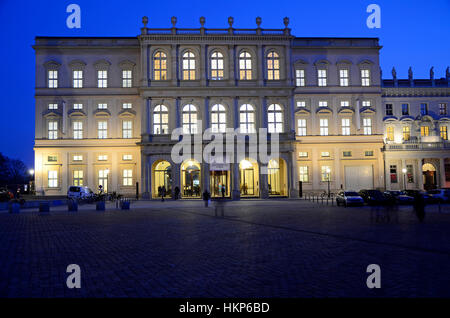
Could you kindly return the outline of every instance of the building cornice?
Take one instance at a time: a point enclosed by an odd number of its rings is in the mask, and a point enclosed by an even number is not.
[[[450,87],[414,87],[402,88],[397,87],[393,88],[382,88],[382,97],[446,97],[450,96]]]

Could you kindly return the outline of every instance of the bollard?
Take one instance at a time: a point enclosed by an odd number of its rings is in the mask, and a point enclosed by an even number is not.
[[[128,200],[123,200],[125,201],[121,201],[121,209],[124,210],[130,210],[130,201]]]
[[[105,201],[98,201],[96,204],[96,210],[99,211],[105,211]]]
[[[46,213],[50,212],[50,206],[49,202],[41,202],[39,205],[39,212]]]
[[[68,203],[68,211],[74,212],[78,211],[78,202],[75,200],[68,200],[67,205]]]
[[[9,204],[9,213],[20,213],[20,204],[16,202],[14,202]]]

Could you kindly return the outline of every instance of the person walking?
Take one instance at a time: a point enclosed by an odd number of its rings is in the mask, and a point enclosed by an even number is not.
[[[208,203],[210,202],[208,202],[210,198],[211,197],[209,192],[205,189],[205,191],[203,193],[203,198],[205,207],[208,207]]]
[[[223,185],[222,184],[221,189],[222,198],[225,198],[225,186]]]
[[[165,186],[162,186],[161,189],[161,201],[164,202],[164,198],[166,194],[166,191]]]
[[[178,186],[176,186],[174,190],[174,199],[177,200],[179,198],[180,190]]]

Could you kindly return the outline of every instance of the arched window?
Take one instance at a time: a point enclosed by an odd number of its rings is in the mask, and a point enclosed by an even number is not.
[[[268,54],[267,59],[267,79],[270,80],[279,80],[280,78],[280,70],[279,55],[275,52],[273,51]]]
[[[218,52],[213,52],[211,56],[211,79],[214,80],[222,80],[224,77],[224,61],[222,53]]]
[[[156,80],[167,80],[167,57],[165,53],[160,51],[159,51],[154,54],[153,61],[153,79]]]
[[[168,134],[168,108],[164,105],[156,105],[153,111],[153,133],[156,134]]]
[[[281,106],[277,104],[271,104],[268,108],[268,132],[271,133],[279,133],[283,132],[283,115]]]
[[[216,132],[225,133],[226,129],[226,110],[224,106],[220,104],[216,104],[212,106],[211,115],[211,127],[213,132]]]
[[[196,75],[195,68],[195,54],[190,51],[188,51],[183,54],[182,68],[183,72],[182,80],[195,80],[195,73]]]
[[[251,54],[245,51],[240,53],[239,58],[239,68],[240,72],[239,77],[240,80],[251,80],[252,78],[252,65]]]
[[[197,109],[194,105],[190,104],[188,104],[183,107],[182,114],[182,121],[183,133],[188,134],[193,134],[197,133]]]
[[[253,106],[249,104],[244,104],[240,106],[240,132],[243,133],[254,133],[255,131],[255,114]]]

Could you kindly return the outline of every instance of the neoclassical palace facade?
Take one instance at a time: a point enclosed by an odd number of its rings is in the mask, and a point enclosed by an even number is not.
[[[64,195],[70,185],[84,185],[96,190],[100,184],[106,191],[133,194],[138,190],[142,198],[158,197],[158,188],[164,185],[169,195],[178,187],[183,198],[199,198],[206,188],[213,196],[225,195],[234,199],[257,197],[297,197],[299,190],[321,192],[328,190],[373,188],[384,189],[424,189],[450,186],[450,145],[448,141],[450,86],[449,70],[444,78],[434,79],[433,69],[428,80],[413,79],[412,70],[408,80],[397,79],[393,69],[393,80],[381,80],[379,57],[380,46],[377,38],[299,38],[292,35],[285,17],[283,29],[263,29],[259,17],[253,30],[233,28],[233,17],[228,19],[229,27],[220,29],[205,28],[205,19],[200,17],[200,28],[184,29],[176,27],[176,17],[172,18],[172,28],[148,29],[146,17],[138,37],[36,37],[34,47],[36,54],[36,77],[35,184],[37,193],[48,195]],[[178,140],[172,140],[171,133],[176,128],[182,128],[184,135],[200,133],[200,129],[210,128],[218,134],[229,128],[239,128],[242,135],[259,134],[259,128],[268,128],[268,145],[274,132],[279,134],[279,154],[266,163],[249,156],[238,161],[235,154],[230,164],[206,164],[198,155],[179,163],[172,160],[171,151]],[[238,137],[237,141],[245,144],[247,139]]]

